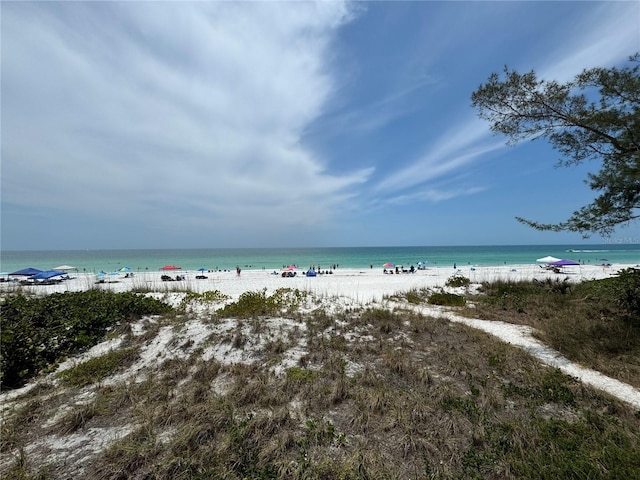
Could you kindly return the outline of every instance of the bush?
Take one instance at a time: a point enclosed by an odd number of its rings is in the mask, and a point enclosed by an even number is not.
[[[21,294],[4,298],[0,304],[1,335],[0,378],[3,387],[16,388],[21,386],[40,371],[54,364],[62,357],[78,353],[98,343],[110,328],[119,323],[139,318],[144,315],[159,314],[171,311],[172,307],[158,300],[129,292],[119,293],[96,290],[90,290],[83,292],[70,292],[53,294],[42,297],[27,297]]]
[[[445,292],[436,292],[431,295],[428,300],[429,304],[445,306],[464,306],[466,302],[463,296]]]
[[[612,291],[612,298],[623,311],[628,321],[636,326],[640,326],[640,269],[632,268],[619,271],[618,277],[614,279]]]
[[[459,273],[453,275],[449,278],[445,284],[446,286],[455,288],[458,287],[468,287],[471,283],[470,279]]]
[[[252,292],[248,291],[241,294],[237,302],[231,303],[218,311],[218,316],[240,318],[249,318],[272,315],[277,315],[281,314],[283,310],[297,307],[306,297],[306,293],[296,289],[284,288],[276,290],[270,297],[266,293],[266,289]]]

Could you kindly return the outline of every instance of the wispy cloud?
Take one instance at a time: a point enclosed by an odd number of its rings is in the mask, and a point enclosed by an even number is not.
[[[409,83],[385,92],[382,97],[376,98],[370,102],[357,105],[350,105],[348,109],[335,115],[330,115],[322,121],[319,127],[339,131],[347,131],[352,134],[364,135],[374,133],[384,128],[394,121],[420,109],[421,105],[412,100],[420,97],[426,87],[436,87],[440,81],[434,76],[425,76],[424,78],[414,79]]]
[[[536,70],[541,78],[563,82],[570,80],[585,68],[610,66],[624,61],[631,55],[640,50],[640,4],[636,2],[604,2],[589,11],[588,15],[574,26],[578,34],[569,34],[563,41],[558,43],[558,48],[552,52],[545,52],[545,56],[540,60],[540,65]]]
[[[276,227],[282,224],[297,224],[326,218],[352,195],[351,188],[365,181],[372,171],[364,169],[337,176],[326,171],[322,160],[300,145],[300,131],[318,115],[334,86],[324,64],[335,30],[352,18],[348,5],[341,2],[297,3],[163,3],[125,3],[7,4],[3,9],[3,201],[21,205],[56,207],[138,219],[142,222],[180,225],[209,223],[230,226],[246,223]]]
[[[390,175],[375,186],[375,192],[393,192],[423,184],[427,182],[443,178],[444,176],[456,174],[462,169],[482,158],[486,154],[503,147],[504,142],[494,140],[488,141],[491,135],[486,124],[473,117],[457,125],[452,129],[445,132],[436,143],[423,155],[414,162]]]

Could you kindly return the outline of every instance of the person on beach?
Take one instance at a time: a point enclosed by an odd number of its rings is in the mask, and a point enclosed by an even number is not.
[[[237,266],[236,269],[237,277],[240,277],[241,275],[241,270],[239,266]]]

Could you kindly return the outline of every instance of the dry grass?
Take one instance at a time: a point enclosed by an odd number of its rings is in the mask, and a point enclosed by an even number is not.
[[[257,295],[244,297],[249,309],[260,314],[251,316],[237,306],[228,308],[238,319],[217,317],[199,334],[208,336],[201,348],[193,348],[182,325],[188,318],[172,318],[152,324],[134,337],[128,329],[126,348],[141,355],[172,324],[175,337],[169,352],[161,352],[154,363],[113,383],[101,372],[92,383],[84,380],[72,386],[48,383],[24,396],[3,412],[2,478],[135,478],[182,479],[205,478],[246,479],[290,478],[319,479],[475,478],[492,479],[576,478],[576,471],[585,478],[634,478],[640,474],[640,416],[626,405],[600,394],[510,346],[466,326],[401,310],[356,309],[329,316],[322,307],[305,316],[292,309],[299,296],[281,292],[276,300]],[[477,305],[477,312],[500,319],[500,307]],[[225,356],[204,359],[207,348],[224,346]],[[128,353],[117,375],[139,356]],[[98,432],[113,432],[109,441],[98,442]],[[53,440],[78,440],[74,449]],[[291,316],[274,316],[274,308]]]
[[[573,285],[561,280],[542,282],[496,282],[485,286],[481,294],[474,299],[474,308],[467,311],[468,315],[478,318],[532,326],[539,339],[573,361],[640,388],[640,326],[626,321],[609,297],[600,291],[601,286],[596,281]]]

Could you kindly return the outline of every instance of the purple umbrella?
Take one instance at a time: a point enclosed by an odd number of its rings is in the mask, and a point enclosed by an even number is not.
[[[556,262],[551,263],[551,265],[556,266],[575,266],[580,265],[579,263],[571,260],[565,259],[563,259]]]

